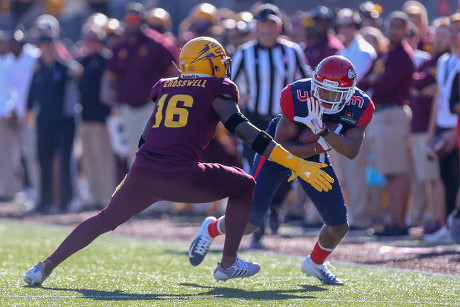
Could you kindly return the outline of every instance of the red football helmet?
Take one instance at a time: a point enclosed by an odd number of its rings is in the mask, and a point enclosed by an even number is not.
[[[345,106],[352,96],[355,90],[356,80],[356,72],[354,67],[349,60],[342,56],[333,55],[325,58],[318,65],[316,69],[313,73],[312,83],[311,87],[313,96],[320,101],[325,114],[332,114],[340,112]]]

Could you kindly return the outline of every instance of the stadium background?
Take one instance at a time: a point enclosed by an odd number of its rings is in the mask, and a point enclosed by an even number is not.
[[[58,17],[62,28],[62,36],[74,41],[78,40],[82,23],[88,14],[86,2],[102,2],[106,1],[109,9],[109,16],[118,19],[122,18],[124,5],[131,1],[127,0],[47,0],[48,2],[65,3],[60,5],[61,7]],[[332,9],[338,9],[348,7],[357,9],[365,0],[294,0],[282,1],[278,0],[268,1],[242,0],[213,0],[215,1],[208,1],[218,8],[227,8],[237,12],[242,11],[249,11],[252,6],[258,2],[270,2],[276,5],[287,14],[291,14],[297,10],[308,11],[320,5],[326,6]],[[203,1],[197,0],[138,0],[148,9],[155,7],[160,7],[168,11],[171,15],[173,26],[173,32],[177,35],[180,22],[188,16],[192,8]],[[420,0],[425,6],[429,13],[430,21],[441,15],[445,16],[458,9],[458,0]],[[389,12],[400,9],[402,2],[395,0],[373,1],[383,7],[382,17],[386,16]],[[6,1],[2,0],[0,4],[0,29],[8,29],[10,20],[8,16]],[[33,22],[37,16],[30,16],[30,22]]]

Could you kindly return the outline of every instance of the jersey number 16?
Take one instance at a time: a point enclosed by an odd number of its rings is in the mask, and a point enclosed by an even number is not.
[[[172,96],[168,99],[168,94],[164,94],[157,102],[157,109],[155,115],[155,122],[152,128],[158,128],[163,120],[164,117],[164,126],[170,128],[178,128],[186,126],[188,122],[189,112],[188,108],[193,107],[194,100],[192,96],[188,95],[181,94],[177,94]],[[183,106],[177,106],[179,102],[183,102]],[[163,116],[163,110],[166,103],[166,109]]]

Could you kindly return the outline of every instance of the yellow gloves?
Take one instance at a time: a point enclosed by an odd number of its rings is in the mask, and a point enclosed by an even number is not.
[[[335,180],[327,174],[327,173],[320,169],[327,166],[327,164],[318,163],[304,160],[292,154],[286,150],[280,145],[278,144],[273,150],[270,155],[271,160],[292,170],[293,170],[293,173],[287,181],[291,181],[297,177],[297,176],[313,186],[317,190],[320,192],[324,191],[328,191],[332,189],[332,184]]]

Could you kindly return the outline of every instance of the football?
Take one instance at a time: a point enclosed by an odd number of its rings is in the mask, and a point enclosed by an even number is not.
[[[319,138],[319,136],[314,134],[308,127],[305,127],[300,133],[297,139],[297,142],[305,144],[312,143],[316,142]],[[326,127],[331,131],[335,131],[339,125],[338,123],[334,122],[325,122]]]

